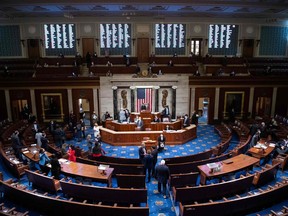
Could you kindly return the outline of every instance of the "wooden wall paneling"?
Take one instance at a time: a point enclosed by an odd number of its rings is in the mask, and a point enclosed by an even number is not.
[[[137,52],[138,62],[142,63],[147,62],[148,62],[149,58],[149,38],[137,38]]]
[[[13,107],[13,101],[20,100],[27,100],[27,103],[31,113],[32,111],[31,99],[30,90],[28,89],[23,89],[19,90],[9,90],[10,100],[10,106],[12,110],[11,109],[12,119],[14,121],[21,119],[20,112],[19,114],[17,109],[14,110]],[[33,113],[32,114],[33,116]]]
[[[268,116],[270,117],[272,105],[271,103],[272,103],[273,88],[271,87],[255,87],[254,92],[253,104],[252,113],[252,117],[254,118],[256,114],[256,105],[258,97],[266,97],[270,98],[270,109],[269,114]]]
[[[288,87],[279,87],[277,90],[276,102],[275,113],[276,114],[283,116],[288,116],[288,102],[287,97]]]
[[[8,118],[7,107],[6,105],[5,92],[4,90],[0,90],[0,99],[1,103],[0,110],[0,121],[1,121]]]
[[[209,98],[208,111],[208,124],[212,124],[213,122],[214,115],[215,99],[215,88],[196,88],[195,91],[195,108],[196,112],[199,106],[199,98],[204,97],[205,97]]]

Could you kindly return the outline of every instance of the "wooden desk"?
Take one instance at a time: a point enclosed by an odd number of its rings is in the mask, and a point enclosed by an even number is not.
[[[266,149],[254,147],[250,148],[247,153],[251,154],[254,157],[260,159],[268,157],[272,152],[272,151],[276,148],[268,145],[266,145],[267,148]]]
[[[197,137],[197,127],[194,125],[189,126],[189,127],[179,130],[164,131],[162,130],[152,131],[154,130],[148,131],[116,131],[106,128],[100,127],[102,141],[109,144],[117,146],[130,145],[140,145],[144,138],[145,137],[149,137],[150,140],[157,140],[160,134],[163,133],[166,138],[166,145],[173,145],[182,144],[187,142]],[[160,124],[161,123],[157,123],[156,125]]]
[[[28,159],[33,162],[38,163],[39,161],[39,151],[40,149],[38,145],[34,144],[30,145],[30,147],[24,148],[21,150],[23,155]],[[45,151],[45,152],[49,158],[52,154],[49,152]]]
[[[222,166],[221,170],[216,172],[211,172],[210,168],[206,165],[208,164],[197,166],[200,172],[200,183],[204,185],[206,184],[206,180],[208,179],[217,178],[242,170],[247,169],[251,169],[255,164],[259,163],[260,160],[256,158],[252,157],[242,154],[236,156],[229,159],[217,162],[214,163],[219,164]]]
[[[157,141],[155,140],[147,140],[143,141],[145,144],[145,146],[148,151],[149,148],[152,152],[152,146],[155,146],[156,148],[157,143],[156,145]]]
[[[162,131],[167,129],[167,125],[168,126],[170,130],[180,130],[181,128],[181,122],[182,121],[178,120],[174,122],[162,122],[158,123],[152,122],[149,120],[151,119],[147,120],[144,118],[142,118],[142,119],[144,123],[144,130],[147,128],[152,131]],[[107,119],[105,127],[108,129],[110,129],[116,131],[135,131],[136,125],[137,124],[133,122],[129,123],[125,122],[126,123],[119,123],[118,121],[114,121],[108,120]]]
[[[105,171],[104,175],[101,170],[98,170],[98,166],[69,161],[65,159],[59,159],[59,161],[61,165],[61,172],[64,174],[71,176],[77,176],[92,179],[96,181],[108,183],[107,184],[108,187],[111,187],[112,183],[112,173],[114,169],[115,168],[109,168]]]

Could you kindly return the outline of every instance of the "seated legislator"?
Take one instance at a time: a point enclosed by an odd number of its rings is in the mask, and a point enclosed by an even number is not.
[[[158,123],[160,122],[160,120],[157,115],[155,115],[153,121],[153,122]]]
[[[161,134],[160,135],[157,140],[158,140],[158,151],[162,151],[165,147],[166,137],[163,136],[165,135]]]
[[[185,114],[183,123],[183,127],[187,127],[190,126],[190,120],[187,114]]]

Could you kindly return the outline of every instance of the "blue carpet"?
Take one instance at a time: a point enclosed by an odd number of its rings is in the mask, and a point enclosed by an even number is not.
[[[166,146],[165,151],[158,153],[158,162],[164,158],[182,156],[199,153],[216,145],[221,141],[220,137],[214,132],[214,127],[210,125],[203,124],[199,124],[197,131],[197,138],[186,143],[182,145],[174,145]],[[174,216],[179,214],[179,209],[177,204],[174,209],[174,204],[171,196],[165,200],[163,196],[158,193],[157,186],[157,181],[152,178],[150,183],[147,183],[148,195],[148,203],[150,210],[150,216]],[[109,156],[128,158],[138,158],[138,146],[112,146],[103,142],[102,148],[106,151],[108,157]],[[73,144],[81,147],[85,150],[89,149],[88,148],[85,140],[78,142],[76,140],[71,140],[65,142],[68,144]],[[0,169],[4,175],[4,181],[10,178],[14,178],[9,172],[5,166],[0,162]],[[233,136],[229,150],[235,147],[239,140],[238,140],[237,136]],[[279,180],[283,177],[288,176],[287,171],[283,172],[279,171],[277,175],[277,179],[275,181]],[[288,201],[281,203],[274,206],[273,209],[277,211],[284,205],[287,205]],[[29,184],[25,175],[19,180],[23,184]],[[86,130],[86,135],[90,133],[93,138],[93,132],[90,128]],[[264,215],[269,213],[268,209],[263,211],[259,212],[260,215]],[[112,183],[112,187],[117,187],[116,179],[113,178]],[[93,185],[101,186],[105,186],[104,184],[93,182]],[[37,212],[30,212],[30,215],[38,215]],[[57,195],[62,195],[61,192]],[[3,200],[0,199],[1,203]],[[240,175],[241,173],[237,174]]]

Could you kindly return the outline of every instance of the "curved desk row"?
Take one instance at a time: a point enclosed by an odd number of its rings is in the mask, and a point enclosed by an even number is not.
[[[167,125],[170,131],[171,130],[180,130],[182,127],[182,122],[179,120],[178,120],[174,122],[161,122],[157,123],[155,122],[151,122],[151,118],[146,118],[148,119],[142,118],[144,124],[143,128],[146,130],[153,131],[162,131],[167,129]],[[135,131],[136,129],[136,123],[134,122],[129,123],[125,122],[126,123],[119,123],[118,121],[112,120],[114,121],[109,120],[107,121],[106,122],[106,128],[110,129],[114,131],[123,131],[121,132],[128,131]]]
[[[189,127],[179,130],[161,131],[163,130],[155,131],[116,131],[109,129],[100,127],[101,133],[102,141],[109,144],[118,146],[125,145],[140,145],[143,140],[157,140],[157,139],[162,132],[166,138],[166,145],[177,145],[185,143],[197,137],[197,127],[194,125],[189,126]]]

